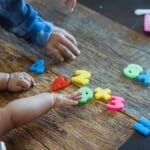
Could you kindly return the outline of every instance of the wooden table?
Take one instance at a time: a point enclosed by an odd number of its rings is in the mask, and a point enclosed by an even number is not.
[[[29,65],[36,59],[41,57],[47,59],[47,70],[45,74],[39,76],[33,74],[34,77],[38,85],[29,91],[19,93],[1,92],[0,97],[0,106],[4,106],[11,101],[18,98],[33,95],[42,92],[49,91],[52,82],[58,73],[67,77],[71,76],[76,69],[84,69],[92,72],[92,79],[89,85],[89,87],[93,89],[98,86],[112,89],[114,95],[123,96],[126,100],[126,106],[124,112],[114,112],[106,111],[103,102],[96,102],[94,101],[86,105],[77,107],[56,109],[51,111],[42,117],[26,126],[14,130],[4,137],[8,150],[41,150],[54,149],[59,150],[63,149],[74,150],[80,149],[91,150],[112,150],[117,149],[135,132],[132,128],[132,124],[138,117],[143,115],[148,118],[150,117],[149,109],[150,103],[150,88],[143,86],[135,81],[129,80],[122,75],[123,68],[130,63],[139,64],[145,68],[150,68],[150,42],[149,37],[144,36],[143,34],[137,33],[87,8],[82,5],[78,4],[77,9],[73,13],[69,15],[68,12],[52,3],[50,0],[32,0],[31,2],[44,17],[52,21],[57,25],[63,27],[75,36],[78,42],[78,45],[81,51],[81,55],[73,62],[56,65],[52,65],[53,59],[45,55],[44,51],[30,45],[24,41],[16,38],[15,36],[6,32],[0,28],[0,71],[8,72],[19,71],[27,71]],[[71,84],[71,86],[60,92],[67,93],[75,91],[79,88]]]

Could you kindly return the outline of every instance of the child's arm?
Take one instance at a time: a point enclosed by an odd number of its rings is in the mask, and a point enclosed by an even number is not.
[[[0,90],[8,90],[13,92],[17,92],[25,90],[27,90],[36,84],[35,83],[35,82],[33,78],[28,74],[24,72],[17,72],[9,74],[7,73],[0,72]]]
[[[0,0],[0,23],[4,28],[22,38],[38,46],[43,47],[43,46],[54,54],[58,61],[64,61],[65,59],[69,59],[73,60],[78,56],[80,52],[77,47],[76,41],[74,37],[66,31],[60,28],[53,26],[53,24],[45,20],[40,16],[38,14],[29,4],[26,4],[25,0]],[[69,6],[73,4],[69,2],[75,0],[68,0],[66,1]]]
[[[57,94],[51,93],[53,94],[47,93],[43,93],[41,94],[30,97],[19,99],[14,101],[10,103],[6,106],[5,107],[0,109],[0,137],[2,136],[10,130],[17,127],[21,126],[30,122],[46,113],[53,108],[66,106],[70,106],[77,105],[78,103],[76,100],[82,97],[80,93],[73,94],[68,96]]]

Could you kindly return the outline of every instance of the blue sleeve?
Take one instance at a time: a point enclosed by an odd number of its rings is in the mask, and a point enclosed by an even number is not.
[[[38,46],[43,46],[48,40],[52,32],[53,26],[53,24],[49,22],[48,22],[38,15],[38,13],[28,4],[26,4],[24,0],[0,0],[0,25],[10,32],[14,33],[17,36],[23,38],[28,41]]]

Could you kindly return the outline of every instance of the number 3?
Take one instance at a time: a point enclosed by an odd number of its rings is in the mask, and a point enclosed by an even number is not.
[[[123,109],[124,108],[124,104],[125,102],[124,98],[116,96],[112,96],[111,99],[110,104],[109,102],[106,106],[106,109],[115,111],[119,111]]]

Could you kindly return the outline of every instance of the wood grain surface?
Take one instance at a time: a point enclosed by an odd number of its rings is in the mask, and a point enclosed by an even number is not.
[[[125,78],[122,74],[123,68],[130,63],[135,63],[149,69],[150,63],[150,42],[149,38],[139,33],[137,33],[121,25],[116,23],[109,19],[79,4],[74,12],[71,14],[63,8],[56,6],[57,2],[53,3],[49,0],[31,0],[30,3],[47,19],[57,25],[63,27],[76,37],[81,54],[76,60],[77,61],[54,65],[53,63],[55,58],[52,56],[47,56],[44,49],[39,49],[7,32],[0,28],[0,53],[1,57],[0,62],[0,71],[4,72],[27,71],[30,64],[37,58],[45,58],[47,63],[47,70],[45,74],[39,76],[32,74],[37,83],[37,86],[26,92],[17,93],[1,92],[0,97],[0,106],[4,106],[9,102],[15,99],[36,94],[42,92],[49,92],[50,86],[57,74],[63,75],[70,78],[74,71],[78,69],[84,69],[90,71],[92,74],[92,79],[89,85],[89,87],[93,89],[99,86],[103,88],[108,88],[112,89],[114,95],[123,96],[126,101],[126,106],[124,112],[116,112],[106,111],[103,102],[99,102],[93,101],[87,105],[70,108],[65,108],[53,110],[48,113],[37,120],[24,127],[14,130],[4,137],[4,140],[7,144],[9,150],[24,150],[69,149],[102,150],[112,150],[116,149],[128,139],[134,132],[131,127],[136,118],[142,115],[148,118],[150,117],[149,111],[150,101],[150,96],[149,87],[145,87],[135,81]],[[64,93],[69,93],[77,90],[79,88],[71,84],[71,86],[62,91]]]

